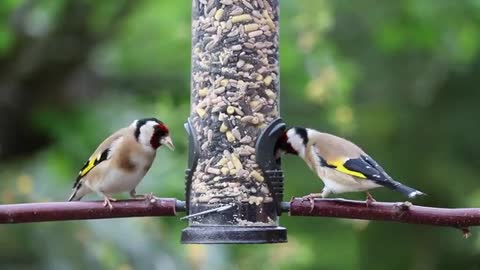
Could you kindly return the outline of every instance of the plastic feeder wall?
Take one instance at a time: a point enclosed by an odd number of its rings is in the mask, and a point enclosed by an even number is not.
[[[207,213],[190,218],[189,225],[182,233],[182,243],[271,243],[286,242],[286,229],[277,225],[281,212],[280,205],[283,195],[283,175],[279,161],[275,160],[274,149],[277,140],[285,130],[285,125],[279,117],[278,10],[278,0],[231,1],[227,0],[193,0],[192,18],[192,105],[190,118],[186,126],[190,141],[190,151],[188,168],[186,172],[186,191],[187,211],[189,215],[224,206],[228,208],[221,211]]]

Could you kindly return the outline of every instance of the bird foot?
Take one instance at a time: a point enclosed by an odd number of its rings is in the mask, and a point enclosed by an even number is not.
[[[312,212],[314,208],[314,199],[317,198],[323,198],[323,197],[322,193],[311,193],[302,197],[303,200],[308,200],[310,203],[310,212]]]
[[[303,200],[308,200],[316,198],[323,198],[322,193],[311,193],[302,197]]]
[[[367,192],[366,205],[368,207],[372,206],[375,201],[376,203],[376,201],[373,197],[369,192]]]
[[[138,199],[143,199],[147,201],[153,202],[158,198],[152,194],[154,193],[152,192],[151,192],[144,194],[140,194],[130,193],[131,198]]]
[[[150,203],[154,203],[156,201],[157,197],[153,195],[153,192],[150,192],[144,195],[144,199],[150,202]]]
[[[111,211],[113,208],[113,204],[112,206],[111,201],[115,202],[116,200],[116,199],[109,197],[105,197],[104,200],[103,206],[106,207],[108,206]]]

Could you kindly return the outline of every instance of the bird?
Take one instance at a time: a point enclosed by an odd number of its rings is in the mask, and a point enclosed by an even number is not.
[[[73,186],[73,192],[67,201],[79,201],[86,195],[93,192],[101,196],[104,200],[104,206],[113,209],[111,201],[117,201],[111,196],[114,194],[128,191],[131,198],[147,198],[152,196],[152,193],[144,195],[136,194],[136,188],[150,168],[156,156],[156,151],[160,146],[164,145],[173,151],[174,145],[170,136],[168,127],[161,121],[155,118],[145,118],[133,121],[129,126],[122,128],[111,135],[102,142],[93,153],[80,170]]]
[[[366,203],[369,207],[375,200],[368,190],[380,187],[385,187],[401,193],[411,199],[426,194],[394,180],[377,162],[357,145],[343,138],[330,134],[321,132],[313,129],[301,127],[293,127],[284,132],[276,142],[276,158],[280,158],[284,154],[292,154],[301,157],[312,171],[324,182],[324,187],[321,193],[312,193],[303,197],[304,199],[323,198],[327,197],[332,193],[336,194],[352,192],[366,192],[367,198]]]

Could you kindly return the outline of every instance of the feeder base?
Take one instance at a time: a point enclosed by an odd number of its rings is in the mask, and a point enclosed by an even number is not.
[[[282,243],[287,242],[287,233],[286,228],[281,227],[259,226],[210,226],[192,225],[182,231],[181,242],[183,244],[251,244],[274,243]]]

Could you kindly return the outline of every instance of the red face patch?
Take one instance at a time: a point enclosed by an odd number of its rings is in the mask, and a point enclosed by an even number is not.
[[[160,146],[160,141],[163,137],[168,136],[169,132],[168,128],[162,123],[157,124],[159,125],[154,126],[154,132],[150,140],[150,143],[153,148],[156,149]]]
[[[162,136],[169,134],[169,129],[162,123],[158,125],[158,129],[160,133],[161,137]]]
[[[288,141],[288,137],[286,133],[286,131],[278,140],[276,145],[276,149],[280,149],[290,154],[298,154],[296,150],[294,150],[292,146]]]

